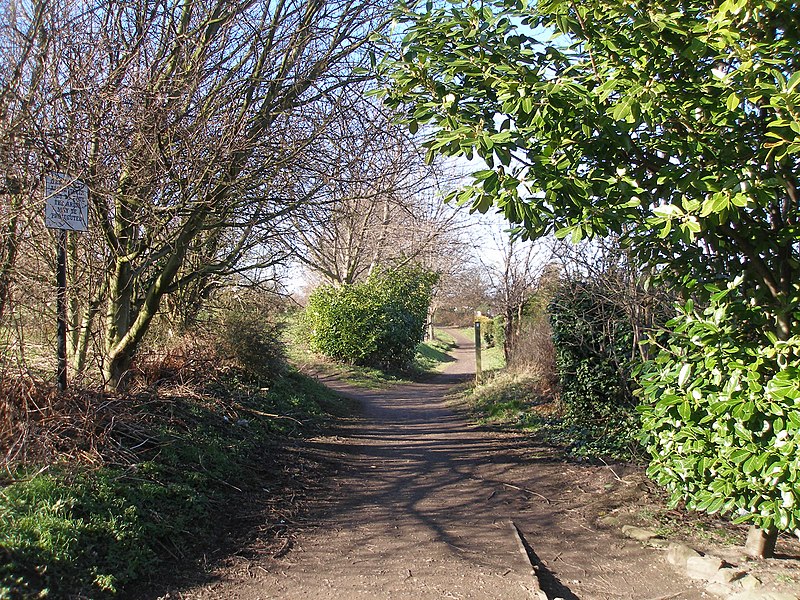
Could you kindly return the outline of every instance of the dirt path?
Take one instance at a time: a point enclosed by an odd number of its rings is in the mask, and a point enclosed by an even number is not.
[[[363,406],[363,418],[334,436],[313,440],[308,450],[332,460],[339,470],[322,484],[328,495],[314,500],[310,518],[312,526],[299,533],[291,550],[282,557],[260,556],[249,560],[246,569],[230,564],[219,568],[211,584],[168,594],[170,598],[237,599],[424,599],[457,598],[514,600],[532,597],[533,577],[508,523],[514,520],[542,564],[542,581],[549,598],[592,600],[625,598],[633,600],[664,598],[692,600],[709,597],[699,586],[677,574],[657,551],[620,537],[616,530],[598,530],[593,523],[600,510],[609,510],[609,499],[628,493],[623,473],[608,468],[571,465],[555,460],[547,449],[535,448],[525,436],[498,433],[470,425],[446,406],[443,398],[447,391],[474,371],[473,346],[463,338],[447,371],[428,383],[404,385],[389,390],[367,391],[328,381],[329,386],[359,399]]]

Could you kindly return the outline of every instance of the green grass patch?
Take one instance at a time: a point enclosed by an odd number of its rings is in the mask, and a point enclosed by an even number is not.
[[[432,340],[425,341],[417,345],[414,365],[418,371],[428,372],[440,370],[447,364],[455,360],[449,353],[456,345],[455,340],[449,333],[443,332],[436,332]]]
[[[495,346],[487,348],[482,348],[481,355],[482,370],[485,372],[490,372],[499,371],[506,367],[504,352],[502,347]]]
[[[56,466],[37,474],[33,471],[13,473],[14,481],[0,488],[0,598],[77,597],[104,598],[113,596],[127,584],[142,578],[159,564],[199,544],[220,524],[212,515],[224,513],[239,493],[233,487],[248,488],[256,464],[282,437],[302,435],[318,429],[330,416],[347,414],[353,406],[308,377],[292,371],[275,381],[269,389],[256,387],[233,375],[213,383],[197,397],[172,396],[142,400],[135,427],[118,427],[114,434],[135,459],[126,465],[95,468]]]
[[[439,328],[435,328],[434,337],[438,342],[446,346],[448,350],[457,347],[456,339],[449,332]]]

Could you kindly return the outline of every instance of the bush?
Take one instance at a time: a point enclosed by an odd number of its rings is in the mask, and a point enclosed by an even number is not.
[[[510,346],[509,366],[513,369],[536,373],[544,387],[549,390],[548,394],[552,397],[558,396],[558,378],[555,361],[555,352],[552,337],[552,330],[547,316],[542,310],[542,314],[524,315],[519,332],[514,332]]]
[[[493,318],[492,321],[491,336],[492,346],[503,347],[505,342],[505,321],[503,317],[498,315]]]
[[[767,311],[728,297],[738,294],[735,283],[713,295],[710,305],[700,312],[691,301],[681,308],[677,317],[668,323],[668,339],[655,359],[645,365],[640,378],[645,402],[641,409],[645,445],[652,458],[647,474],[670,491],[673,505],[684,499],[689,509],[734,515],[736,522],[748,522],[763,529],[796,530],[800,523],[800,335],[781,342],[772,333],[762,340],[755,333],[769,331]]]
[[[281,336],[281,325],[267,320],[257,313],[241,310],[229,310],[222,315],[221,326],[217,334],[220,344],[220,350],[223,356],[230,360],[256,381],[269,382],[286,372],[285,351]]]
[[[595,291],[591,283],[574,282],[563,285],[550,303],[549,312],[556,357],[556,366],[561,388],[561,401],[567,421],[574,424],[595,426],[625,418],[635,410],[636,403],[629,384],[629,366],[633,337],[629,320],[623,310]]]
[[[563,418],[553,435],[568,445],[573,454],[589,457],[611,457],[617,459],[629,459],[636,454],[639,428],[636,401],[630,386],[631,351],[633,344],[633,334],[629,319],[623,308],[609,299],[591,282],[568,281],[562,285],[554,296],[548,308],[555,354],[555,362],[560,388],[560,402]]]
[[[389,270],[371,277],[362,283],[336,288],[328,285],[320,287],[310,295],[305,315],[311,348],[332,358],[355,364],[386,367],[407,367],[413,360],[417,344],[422,341],[433,287],[437,276],[418,267]]]
[[[254,290],[224,290],[213,298],[214,306],[208,306],[195,317],[196,322],[193,329],[184,331],[176,335],[165,321],[151,328],[145,345],[133,360],[132,370],[126,377],[129,384],[139,383],[147,387],[163,380],[200,383],[214,376],[219,368],[233,369],[252,382],[264,385],[284,374],[287,368],[285,347],[282,334],[285,319],[280,313],[280,298]]]

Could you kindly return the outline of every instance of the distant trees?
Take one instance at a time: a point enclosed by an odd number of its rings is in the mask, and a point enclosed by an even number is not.
[[[515,349],[516,341],[521,337],[524,313],[543,281],[550,257],[549,248],[524,241],[504,233],[499,239],[500,261],[486,269],[494,299],[495,308],[501,316],[504,330],[503,341],[503,349],[506,362],[510,365]]]
[[[31,210],[36,182],[35,158],[31,156],[30,150],[35,140],[35,127],[47,104],[40,99],[46,84],[46,65],[52,49],[52,39],[47,33],[51,3],[47,0],[37,0],[29,4],[8,0],[0,5],[0,197],[2,201],[0,208],[0,311],[0,320],[6,314],[20,246],[33,217]]]

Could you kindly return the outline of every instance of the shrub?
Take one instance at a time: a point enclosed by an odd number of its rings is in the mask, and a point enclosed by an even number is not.
[[[556,397],[558,393],[558,378],[555,361],[555,352],[552,337],[552,330],[547,315],[542,312],[542,314],[524,315],[519,332],[514,332],[509,361],[509,366],[516,370],[533,372],[538,376],[541,383],[551,397]]]
[[[645,445],[652,458],[647,474],[669,490],[673,504],[683,500],[690,509],[734,515],[736,522],[748,522],[766,530],[796,530],[800,523],[800,335],[781,342],[772,333],[762,340],[757,332],[769,331],[767,311],[736,299],[736,282],[714,294],[708,307],[699,311],[691,301],[680,307],[678,316],[668,323],[668,339],[655,359],[645,365],[640,376],[645,402],[641,409]]]
[[[556,294],[550,304],[549,311],[555,349],[557,372],[560,380],[561,400],[566,420],[574,424],[595,426],[625,418],[634,410],[636,404],[629,383],[629,364],[633,339],[630,323],[623,309],[597,292],[589,282],[567,282]]]
[[[208,306],[198,315],[193,329],[174,334],[167,321],[152,327],[146,345],[133,360],[133,369],[126,377],[129,383],[137,382],[147,386],[167,380],[200,383],[214,377],[220,368],[233,369],[254,383],[265,384],[286,373],[285,349],[281,332],[284,320],[278,312],[280,299],[274,295],[261,293],[255,290],[238,290],[234,292],[224,291],[214,298],[215,306]]]
[[[497,319],[502,317],[493,318],[485,315],[475,316],[475,322],[480,322],[482,343],[485,348],[495,347],[497,344],[498,335],[497,324]],[[502,324],[500,326],[502,329]]]
[[[416,346],[423,338],[435,275],[419,268],[397,268],[372,276],[362,283],[338,287],[323,286],[311,293],[305,315],[311,348],[334,359],[357,364],[385,367],[406,367],[413,360]]]
[[[242,310],[229,310],[222,315],[221,326],[217,334],[220,344],[220,350],[223,356],[231,360],[248,375],[257,381],[266,382],[273,380],[286,371],[285,352],[281,336],[281,325],[268,320],[256,313]]]

